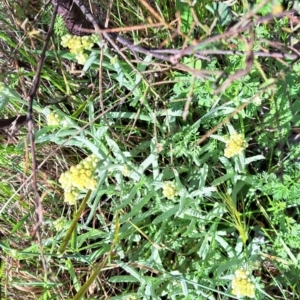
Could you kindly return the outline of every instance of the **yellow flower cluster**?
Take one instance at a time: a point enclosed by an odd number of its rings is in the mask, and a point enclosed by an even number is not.
[[[246,141],[241,134],[235,133],[234,133],[226,143],[226,147],[224,151],[224,156],[228,158],[230,158],[236,155],[241,153],[248,145]]]
[[[255,298],[255,287],[248,276],[249,276],[249,272],[248,272],[242,268],[235,271],[235,275],[232,281],[232,294],[233,294],[239,298],[247,296],[247,297],[251,298]]]
[[[68,34],[65,35],[61,37],[61,45],[64,47],[69,48],[71,53],[74,54],[78,62],[78,63],[84,65],[87,60],[88,56],[89,55],[83,51],[86,50],[90,50],[94,45],[96,43],[100,40],[99,39],[98,35],[94,34],[89,36],[75,36]]]
[[[76,204],[76,200],[80,194],[81,190],[85,189],[96,190],[97,182],[95,174],[95,169],[98,162],[98,158],[94,155],[90,155],[79,163],[79,164],[70,168],[70,170],[62,174],[59,179],[59,182],[64,190],[65,191],[64,196],[64,201],[72,205]]]
[[[166,181],[165,183],[164,181],[163,188],[163,194],[166,198],[172,200],[170,199],[174,199],[175,195],[176,197],[178,193],[177,192],[176,187],[174,183],[175,182]]]
[[[62,217],[60,218],[59,218],[53,222],[54,227],[56,230],[57,231],[61,231],[64,227],[66,223],[66,219]]]
[[[122,169],[122,175],[125,177],[129,177],[129,176],[131,172],[128,166],[124,166]]]
[[[51,113],[48,114],[46,118],[47,120],[47,124],[50,126],[59,126],[62,121],[62,117],[56,113],[51,112]]]

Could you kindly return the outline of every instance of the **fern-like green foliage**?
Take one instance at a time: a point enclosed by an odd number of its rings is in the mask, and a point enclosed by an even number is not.
[[[265,172],[256,176],[253,183],[257,188],[257,190],[260,190],[264,195],[268,195],[271,200],[271,204],[277,206],[278,202],[284,201],[286,208],[295,207],[300,205],[300,200],[299,196],[300,190],[300,181],[296,179],[300,177],[300,168],[299,163],[294,166],[292,170],[289,170],[289,174],[283,174],[282,178],[273,173],[272,174],[268,174]]]
[[[191,126],[183,126],[178,132],[173,135],[172,140],[173,148],[173,152],[174,156],[178,158],[181,157],[194,157],[198,155],[201,151],[199,146],[198,148],[197,142],[198,136],[196,127],[195,129],[189,127]]]
[[[266,203],[263,204],[268,207],[266,210],[273,225],[277,233],[274,239],[274,245],[277,255],[283,258],[287,258],[288,255],[282,241],[296,254],[297,249],[299,248],[300,240],[299,210],[300,200],[299,196],[300,192],[300,165],[296,164],[293,168],[288,170],[289,173],[285,173],[280,177],[273,173],[271,174],[263,173],[256,176],[253,181],[253,184],[256,188],[256,194],[259,190],[266,199]]]
[[[54,30],[55,34],[59,37],[61,37],[66,34],[68,33],[68,31],[65,25],[64,19],[63,19],[59,14],[56,18],[54,25]]]

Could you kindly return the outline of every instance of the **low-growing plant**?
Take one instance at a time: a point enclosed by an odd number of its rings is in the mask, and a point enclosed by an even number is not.
[[[164,63],[147,56],[111,49],[98,35],[80,36],[66,35],[62,17],[57,20],[55,34],[47,53],[37,98],[33,107],[36,121],[35,140],[38,165],[37,182],[42,201],[44,221],[40,229],[40,240],[31,239],[30,232],[35,221],[35,210],[32,205],[33,193],[29,183],[31,159],[28,154],[28,142],[25,129],[4,135],[0,150],[1,186],[0,207],[1,233],[1,280],[3,299],[98,299],[277,299],[299,299],[300,291],[296,281],[299,268],[299,162],[299,146],[295,134],[299,125],[299,56],[296,60],[258,56],[275,41],[287,45],[289,38],[297,36],[289,26],[288,18],[283,16],[272,21],[253,25],[253,50],[256,54],[252,68],[246,75],[231,81],[227,88],[215,93],[235,73],[249,65],[249,61],[238,51],[247,51],[252,32],[248,30],[210,42],[197,50],[226,51],[215,55],[207,53],[200,58],[195,54],[181,58],[186,69],[176,69],[176,64]],[[162,44],[184,47],[218,34],[224,34],[248,14],[268,16],[276,9],[283,8],[280,1],[257,1],[253,3],[232,1],[149,1],[166,24],[161,33],[153,26],[148,33],[156,32],[156,39]],[[0,92],[0,112],[8,116],[21,112],[26,105],[24,91],[33,80],[36,61],[32,58],[41,49],[33,47],[40,44],[26,33],[17,51],[22,68],[9,68],[9,75],[3,79]],[[118,24],[127,23],[121,16],[120,7],[126,8],[126,17],[135,24],[155,19],[146,4],[125,0],[112,7],[111,22]],[[8,24],[6,15],[0,13],[6,33],[0,33],[2,52],[9,53],[17,44],[19,31],[16,23]],[[206,75],[196,76],[201,69],[207,71]],[[135,41],[142,35],[135,33]]]

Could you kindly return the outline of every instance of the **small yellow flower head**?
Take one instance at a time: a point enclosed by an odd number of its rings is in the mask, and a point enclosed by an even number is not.
[[[96,155],[93,154],[91,155],[84,160],[84,163],[86,163],[90,166],[88,167],[92,169],[96,168],[97,165],[99,160],[98,159],[96,156]]]
[[[81,41],[80,37],[76,36],[75,36],[69,41],[68,46],[69,50],[70,48],[70,52],[74,54],[78,54],[82,53],[84,49],[82,44]]]
[[[69,34],[67,34],[61,37],[61,45],[66,48],[68,48],[69,42],[72,38],[73,37]]]
[[[62,46],[70,49],[70,53],[75,54],[78,63],[84,65],[86,62],[88,58],[88,54],[83,51],[85,50],[91,50],[95,43],[99,41],[99,37],[97,35],[87,36],[79,37],[81,36],[73,36],[69,34],[67,34],[61,38],[61,44]]]
[[[84,65],[86,62],[88,58],[88,54],[81,52],[77,54],[76,53],[76,57],[78,64]]]
[[[67,190],[71,190],[72,188],[73,183],[72,182],[72,176],[70,171],[68,171],[62,174],[61,175],[59,179],[59,183],[61,184],[63,189]]]
[[[98,34],[93,34],[90,36],[91,40],[95,43],[97,43],[101,40],[100,39]]]
[[[70,205],[75,205],[76,203],[77,198],[79,195],[79,193],[75,191],[69,192],[65,191],[64,196],[64,202],[68,203]]]
[[[90,50],[94,45],[94,43],[90,36],[83,36],[81,40],[82,42],[83,48],[87,50]]]
[[[50,126],[59,126],[62,121],[62,117],[56,113],[52,112],[51,113],[47,115],[46,120],[47,120],[47,124]]]
[[[65,202],[69,203],[70,205],[75,204],[78,197],[81,191],[85,189],[95,190],[97,186],[97,182],[95,173],[95,169],[98,163],[98,159],[95,155],[91,155],[83,160],[77,165],[70,168],[70,170],[62,174],[59,179],[59,182],[62,186],[65,192]]]
[[[66,219],[62,217],[60,218],[59,218],[53,222],[54,228],[57,230],[55,231],[60,231],[64,228],[66,221]]]
[[[260,106],[262,102],[262,99],[258,96],[256,96],[253,100],[253,104],[256,106]]]
[[[226,143],[226,147],[224,151],[224,156],[228,158],[230,158],[236,155],[241,153],[248,145],[246,141],[241,134],[235,133],[234,133]]]
[[[118,60],[117,56],[115,56],[110,59],[110,63],[113,65],[117,63],[118,61]]]
[[[279,4],[277,4],[273,6],[272,10],[272,14],[277,14],[282,12],[283,11],[283,7]]]
[[[255,298],[255,287],[253,283],[251,281],[249,277],[249,272],[248,272],[242,268],[235,271],[235,275],[232,281],[232,294],[233,294],[239,298],[246,297],[244,296],[251,298]]]
[[[128,177],[129,176],[131,172],[128,166],[124,166],[122,170],[122,173],[124,177]]]
[[[167,181],[165,183],[164,181],[163,188],[163,194],[166,198],[172,200],[170,199],[174,199],[174,197],[178,195],[175,184],[173,183],[175,182]]]
[[[91,190],[95,190],[97,186],[97,180],[93,178],[89,180],[86,184],[86,188]]]

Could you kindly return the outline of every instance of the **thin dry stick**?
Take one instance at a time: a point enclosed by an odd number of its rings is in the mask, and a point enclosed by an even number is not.
[[[5,119],[0,119],[0,129],[3,129],[8,128],[12,126],[13,127],[20,127],[26,124],[27,124],[27,115],[20,115],[22,116],[17,116]]]
[[[106,16],[105,27],[108,27],[110,15],[111,13],[113,2],[115,0],[110,0],[109,3],[107,12]]]
[[[139,107],[136,113],[136,116],[134,120],[133,121],[133,125],[132,123],[131,128],[128,134],[126,141],[130,141],[129,140],[131,136],[133,128],[134,129],[139,116],[142,110],[142,107],[144,100],[146,97],[148,91],[148,87],[147,87],[144,93],[144,95],[146,96],[142,97],[141,101],[140,101],[142,105],[140,106]],[[124,130],[128,128],[128,124],[125,129]]]
[[[256,57],[268,57],[276,59],[278,58],[295,59],[300,56],[300,55],[294,54],[285,53],[275,52],[265,52],[260,51],[256,52],[253,52],[253,56]],[[205,50],[203,51],[198,51],[202,54],[212,54],[231,55],[238,55],[242,56],[247,54],[246,53],[241,51],[220,50]]]
[[[172,31],[175,35],[179,35],[186,40],[190,39],[189,38],[188,36],[181,32],[179,31],[181,30],[176,29],[170,24],[165,21],[151,6],[146,0],[139,0],[139,1],[148,11],[149,12],[161,23],[164,24],[165,27]],[[180,26],[177,27],[180,28]]]
[[[254,62],[253,49],[254,37],[254,33],[252,30],[251,35],[251,39],[248,44],[248,52],[246,58],[246,68],[237,70],[234,74],[228,76],[224,83],[217,89],[215,91],[216,94],[218,94],[222,91],[226,89],[232,82],[246,75],[251,71]]]
[[[154,24],[145,24],[137,25],[127,26],[120,28],[108,28],[102,29],[100,26],[102,34],[103,33],[115,33],[126,32],[130,32],[136,30],[141,30],[149,28],[152,28],[161,27],[165,24],[161,23],[156,23]],[[80,30],[85,33],[90,34],[94,33],[95,31],[96,30],[92,29],[81,28]],[[97,23],[99,23],[98,21]]]
[[[30,141],[31,146],[32,162],[32,185],[34,193],[34,200],[36,208],[36,223],[32,232],[32,236],[38,235],[38,239],[40,240],[39,234],[38,230],[43,221],[43,210],[41,201],[39,196],[37,184],[37,173],[36,152],[34,138],[34,132],[33,109],[33,100],[36,94],[36,92],[39,86],[40,80],[40,76],[42,68],[45,58],[45,53],[47,49],[50,39],[52,35],[54,24],[57,12],[58,7],[57,4],[54,8],[50,25],[44,44],[42,49],[41,56],[38,63],[36,74],[27,98],[28,102],[27,121],[28,119],[28,133]],[[45,270],[47,265],[44,265]]]
[[[204,60],[211,60],[206,56],[209,55],[238,55],[242,56],[247,54],[243,51],[230,50],[214,49],[209,49],[207,50],[198,50],[193,54],[197,57]],[[280,52],[274,52],[266,51],[264,52],[260,51],[256,51],[258,52],[253,52],[253,55],[259,57],[283,58],[290,59],[294,59],[299,57],[299,55],[295,54],[286,53]],[[181,51],[180,49],[148,49],[150,50],[146,50],[150,56],[151,54],[154,58],[153,54],[170,54],[175,55]],[[101,30],[101,32],[108,32],[105,30]],[[120,31],[120,29],[116,29],[115,31]],[[292,51],[296,53],[293,47]],[[270,41],[266,41],[264,42],[269,42],[270,44]],[[93,30],[92,30],[93,33],[95,31]],[[138,52],[140,51],[135,51]]]
[[[196,53],[199,47],[202,46],[215,42],[227,37],[233,37],[240,33],[245,31],[257,24],[269,21],[275,18],[277,18],[287,16],[292,13],[294,13],[294,11],[287,11],[282,13],[274,15],[270,15],[263,17],[259,18],[256,20],[251,22],[248,20],[245,21],[249,22],[245,25],[241,27],[237,28],[233,28],[221,34],[213,36],[188,47],[179,51],[178,53],[174,54],[171,58],[171,62],[175,64],[184,56],[186,55],[190,55]]]
[[[195,82],[195,76],[193,76],[191,81],[190,92],[189,91],[188,96],[186,100],[184,110],[182,114],[183,121],[184,119],[185,121],[187,117],[189,112],[189,107],[192,100],[194,88]]]
[[[104,48],[102,44],[100,53],[99,68],[99,101],[102,112],[104,112],[103,94],[103,90],[102,87],[103,83],[102,80],[103,76],[102,73],[103,69],[102,67],[104,55]]]
[[[28,109],[26,118],[23,116],[15,121],[16,122],[21,119],[25,122],[28,122],[28,134],[30,142],[31,147],[32,163],[32,173],[30,177],[26,180],[20,188],[27,182],[32,178],[32,186],[34,194],[35,212],[36,219],[36,223],[32,231],[32,235],[37,237],[41,255],[41,259],[43,266],[45,274],[47,273],[47,266],[45,258],[43,254],[43,248],[41,242],[41,236],[39,230],[39,228],[43,221],[43,210],[40,197],[39,196],[37,184],[37,170],[36,153],[34,137],[34,133],[33,126],[34,128],[33,113],[33,100],[36,94],[36,92],[39,86],[41,70],[45,59],[45,53],[53,30],[54,24],[55,19],[57,11],[57,6],[55,6],[52,17],[49,29],[43,47],[40,59],[39,60],[36,72],[36,75],[33,82],[27,98],[28,102]]]

